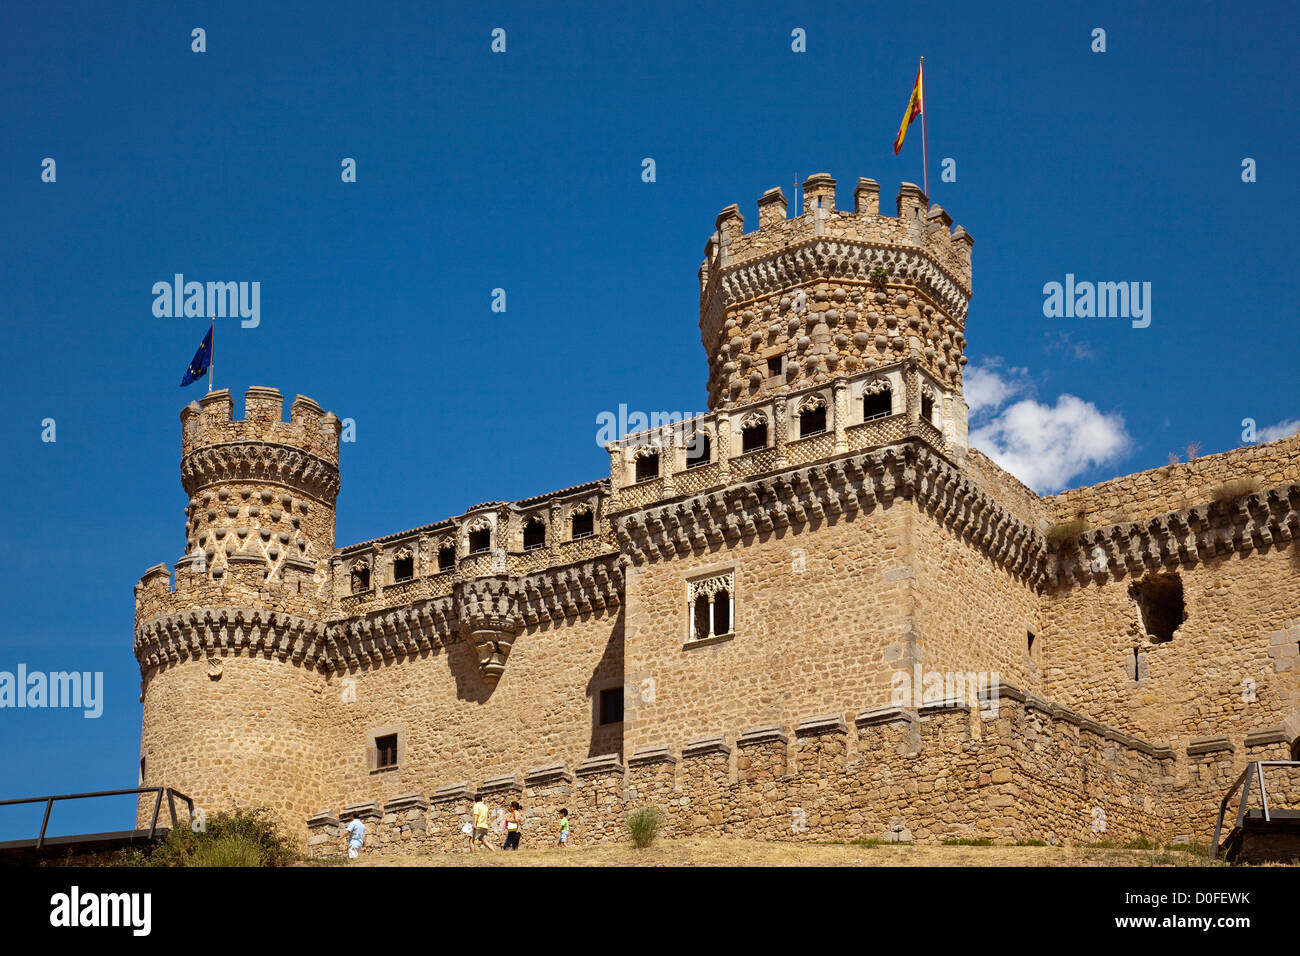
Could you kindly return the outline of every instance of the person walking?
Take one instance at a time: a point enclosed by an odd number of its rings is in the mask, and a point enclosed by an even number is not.
[[[486,841],[489,827],[489,810],[480,793],[477,798],[471,812],[471,823],[472,831],[470,835],[470,849],[473,851],[481,847],[491,852],[496,848]]]
[[[559,811],[560,819],[560,828],[557,842],[557,846],[568,849],[569,843],[570,827],[567,808],[563,808]]]
[[[357,859],[364,845],[366,828],[359,818],[354,817],[348,824],[345,830],[349,859]]]
[[[503,849],[518,851],[521,833],[522,817],[520,804],[513,801],[505,819],[506,827],[506,839]]]

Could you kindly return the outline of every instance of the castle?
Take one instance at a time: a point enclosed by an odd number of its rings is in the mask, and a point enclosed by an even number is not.
[[[285,422],[278,391],[251,387],[239,421],[228,390],[213,391],[181,412],[186,556],[148,569],[136,587],[135,649],[142,675],[141,781],[184,790],[204,809],[269,805],[317,852],[336,852],[341,818],[371,821],[378,847],[461,848],[460,825],[476,792],[496,806],[518,798],[533,819],[569,806],[578,841],[616,836],[629,806],[651,802],[666,812],[668,832],[794,839],[1207,840],[1221,794],[1248,760],[1296,757],[1300,735],[1300,436],[1236,450],[1041,498],[969,445],[962,386],[973,238],[911,183],[901,185],[895,215],[880,214],[878,183],[860,178],[850,211],[836,207],[836,181],[822,173],[805,181],[803,207],[791,216],[781,189],[763,194],[754,231],[733,204],[719,214],[700,269],[700,334],[708,359],[709,413],[609,442],[610,474],[589,483],[513,502],[491,501],[422,527],[339,548],[334,543],[340,421],[300,395]]]

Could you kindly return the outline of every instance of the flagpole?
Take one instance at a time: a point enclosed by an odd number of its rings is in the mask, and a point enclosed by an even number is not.
[[[213,369],[215,358],[215,313],[211,317],[211,345],[209,359],[209,375],[208,392],[212,392],[213,376]]]
[[[928,141],[926,125],[926,118],[928,111],[926,100],[924,74],[923,70],[924,64],[924,56],[920,59],[921,97],[921,112],[923,123],[923,180],[927,201],[927,210],[930,203],[928,183]]]

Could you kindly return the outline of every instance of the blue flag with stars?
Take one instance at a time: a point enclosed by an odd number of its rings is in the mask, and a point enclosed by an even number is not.
[[[185,387],[200,379],[210,366],[212,357],[212,346],[213,330],[210,326],[209,330],[194,356],[179,386]]]

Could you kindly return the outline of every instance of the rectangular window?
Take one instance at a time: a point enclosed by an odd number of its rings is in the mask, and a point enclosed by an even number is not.
[[[611,688],[600,691],[599,706],[599,721],[600,725],[623,722],[624,716],[624,701],[623,688],[621,687]]]
[[[376,767],[380,769],[397,766],[398,757],[397,734],[393,734],[376,738],[375,742],[377,753]]]
[[[574,540],[591,536],[594,534],[594,520],[592,512],[586,511],[587,512],[577,513],[572,515],[571,524],[571,536]]]
[[[395,581],[403,581],[412,579],[414,577],[413,568],[413,557],[408,556],[395,559],[393,567],[393,575]]]
[[[767,359],[768,376],[776,376],[781,374],[783,359],[781,356],[775,356]]]

